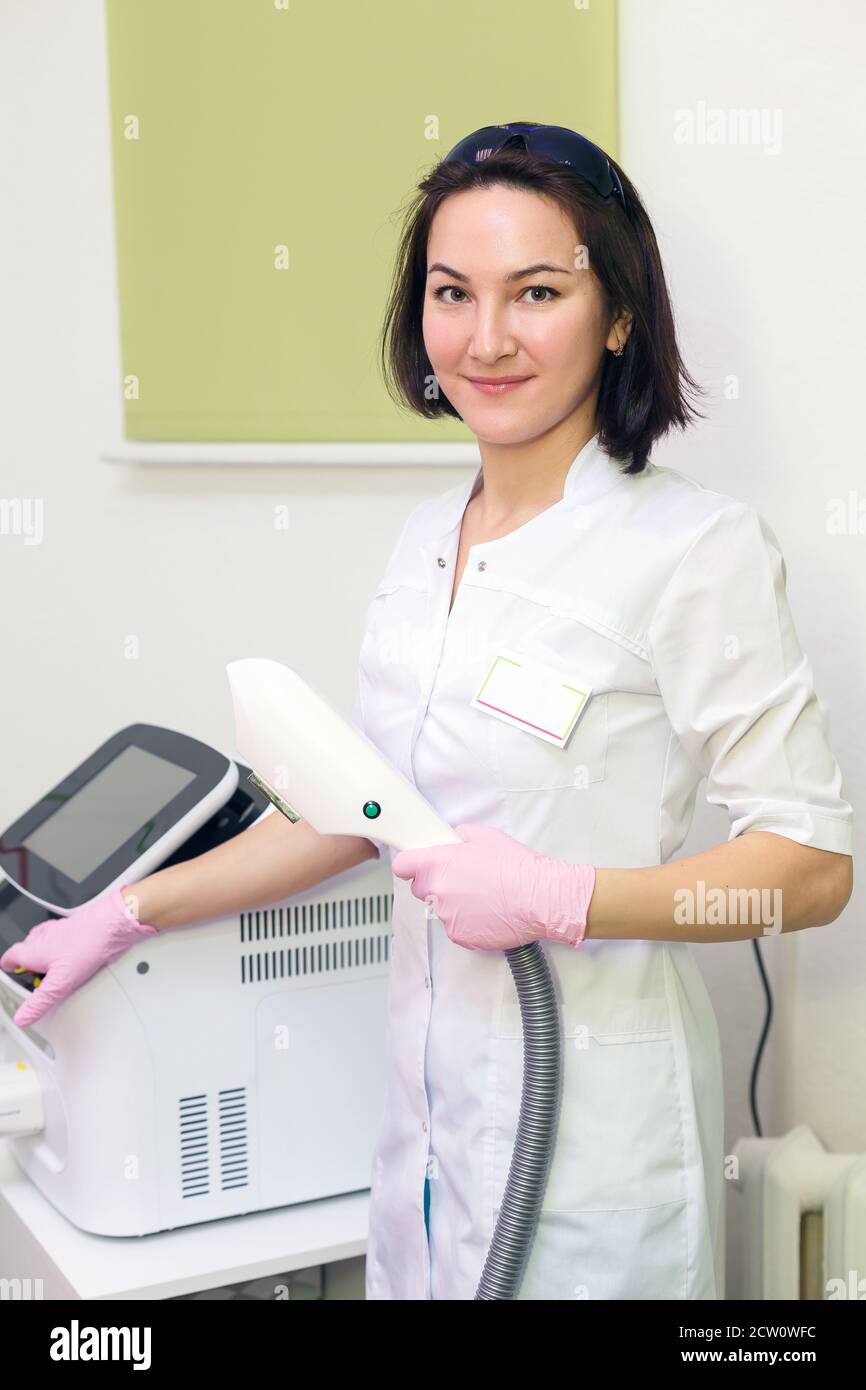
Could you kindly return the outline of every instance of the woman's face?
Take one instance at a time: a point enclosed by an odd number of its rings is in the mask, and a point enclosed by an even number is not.
[[[557,205],[539,194],[500,185],[452,195],[439,207],[432,222],[427,251],[428,274],[423,313],[424,344],[440,388],[478,439],[495,443],[524,443],[550,430],[583,405],[598,388],[606,346],[613,350],[627,335],[627,326],[605,316],[602,290],[568,217]],[[471,378],[527,377],[526,381],[510,389],[485,391],[472,384]],[[543,263],[547,267],[511,277]]]

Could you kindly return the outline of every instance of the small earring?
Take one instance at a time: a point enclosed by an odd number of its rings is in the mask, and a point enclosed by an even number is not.
[[[618,339],[618,348],[613,354],[616,358],[621,357],[624,351],[624,343],[620,343]]]

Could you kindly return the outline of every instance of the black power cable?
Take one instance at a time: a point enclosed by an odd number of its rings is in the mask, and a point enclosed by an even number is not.
[[[763,1136],[757,1106],[757,1082],[760,1063],[772,1020],[773,1010],[772,993],[759,946],[758,938],[752,938],[752,946],[763,984],[766,1001],[766,1014],[762,1032],[756,1051],[750,1079],[750,1105],[755,1132],[758,1137]]]

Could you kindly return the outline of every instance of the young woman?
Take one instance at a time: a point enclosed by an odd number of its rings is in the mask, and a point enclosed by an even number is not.
[[[422,181],[405,226],[382,340],[388,383],[398,400],[423,416],[459,416],[477,437],[482,462],[473,479],[412,510],[369,608],[353,720],[461,834],[461,844],[394,854],[394,939],[390,966],[387,1100],[374,1161],[366,1293],[375,1299],[472,1299],[490,1242],[514,1145],[522,1074],[522,1024],[504,949],[544,938],[561,1008],[565,1070],[556,1150],[521,1299],[709,1299],[722,1297],[723,1089],[717,1022],[688,942],[740,940],[834,921],[851,894],[852,815],[786,599],[784,562],[773,531],[752,507],[649,460],[654,441],[693,417],[655,235],[636,191],[619,166],[576,132],[522,122],[469,135]],[[225,846],[80,909],[77,932],[44,923],[0,962],[48,972],[18,1017],[29,1022],[145,933],[281,899],[367,858],[381,842],[323,835],[273,814]],[[710,800],[728,811],[729,840],[702,854],[670,862],[686,837],[702,777]]]

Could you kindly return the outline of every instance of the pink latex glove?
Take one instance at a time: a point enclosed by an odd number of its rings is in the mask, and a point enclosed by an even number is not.
[[[417,899],[430,903],[452,941],[469,949],[510,949],[543,938],[579,946],[584,939],[587,913],[595,884],[595,869],[589,865],[571,863],[537,853],[496,828],[463,822],[455,827],[464,843],[401,851],[393,856],[392,869],[397,878],[412,879],[411,890]]]
[[[0,958],[0,969],[10,972],[20,968],[43,977],[29,999],[20,1005],[12,1020],[23,1028],[33,1023],[52,1007],[77,989],[102,967],[112,962],[144,936],[159,934],[155,927],[141,923],[124,902],[124,895],[134,899],[134,889],[118,888],[64,917],[45,921],[34,926],[23,940],[8,948]]]

